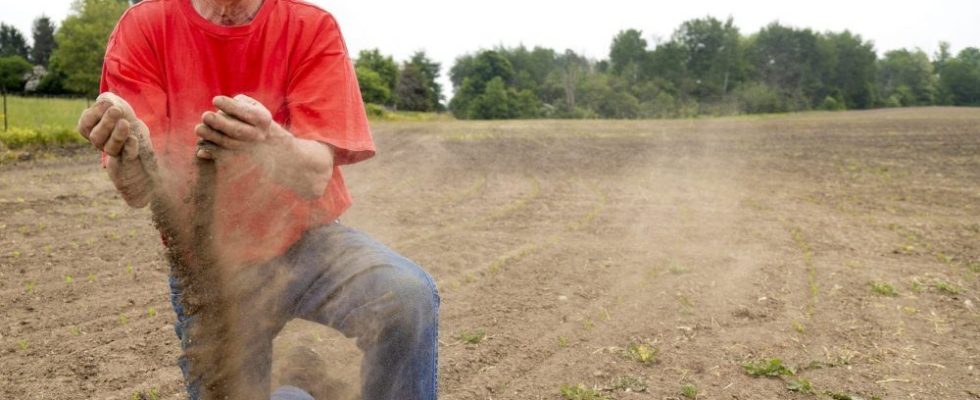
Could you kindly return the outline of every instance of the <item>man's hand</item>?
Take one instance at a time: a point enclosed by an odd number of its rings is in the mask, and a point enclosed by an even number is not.
[[[110,157],[123,157],[127,160],[135,160],[138,156],[139,145],[137,138],[131,135],[133,124],[139,122],[132,109],[126,101],[108,91],[99,96],[95,103],[83,112],[78,122],[77,130],[84,137],[97,149],[103,151]]]
[[[259,102],[245,95],[238,95],[233,98],[218,96],[212,100],[217,112],[207,111],[202,116],[202,123],[198,124],[195,130],[200,139],[196,156],[203,159],[220,160],[224,152],[245,152],[263,169],[266,174],[285,186],[291,187],[296,193],[305,198],[317,198],[323,195],[326,186],[332,176],[333,162],[333,148],[325,143],[297,138],[273,120],[271,112]]]
[[[116,188],[124,199],[131,207],[138,208],[144,207],[149,202],[152,184],[146,172],[137,160],[139,156],[140,142],[137,135],[149,135],[146,125],[139,120],[130,106],[124,99],[110,92],[106,92],[99,96],[94,105],[83,112],[78,123],[78,131],[84,137],[97,149],[103,151],[109,157],[108,166],[108,173]]]

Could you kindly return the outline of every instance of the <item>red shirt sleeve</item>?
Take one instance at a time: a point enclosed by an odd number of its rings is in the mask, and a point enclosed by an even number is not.
[[[339,28],[334,18],[328,14],[322,20],[308,50],[292,74],[287,89],[286,100],[289,114],[288,129],[298,137],[327,143],[335,147],[335,164],[340,165],[355,163],[374,156],[375,150],[355,73]]]
[[[143,29],[152,29],[152,21],[141,21],[140,13],[142,7],[134,6],[123,15],[109,38],[100,81],[100,92],[112,92],[127,101],[132,107],[136,114],[148,127],[152,136],[164,134],[169,128],[169,114],[167,108],[167,97],[164,88],[163,76],[157,57],[150,43],[152,37]]]

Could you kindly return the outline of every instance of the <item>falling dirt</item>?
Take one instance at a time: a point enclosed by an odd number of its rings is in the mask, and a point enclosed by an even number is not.
[[[561,399],[561,387],[593,390],[611,399],[678,398],[694,389],[699,399],[827,398],[832,395],[890,398],[979,398],[980,389],[980,110],[932,108],[705,120],[615,122],[583,121],[388,123],[373,126],[380,153],[376,159],[344,169],[356,202],[342,222],[372,234],[431,271],[442,294],[439,383],[442,399]],[[129,210],[116,195],[93,153],[0,166],[0,399],[67,398],[130,399],[134,394],[169,399],[183,398],[167,281],[169,269],[147,210]],[[324,327],[295,321],[276,340],[277,357],[299,342],[323,354],[343,399],[356,396],[359,356],[352,342]],[[753,377],[743,366],[778,359],[792,375]]]

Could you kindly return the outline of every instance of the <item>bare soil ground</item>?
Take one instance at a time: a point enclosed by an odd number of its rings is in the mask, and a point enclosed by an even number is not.
[[[980,110],[932,108],[707,120],[627,122],[585,121],[391,123],[374,126],[380,156],[346,170],[356,203],[343,222],[368,232],[426,267],[438,281],[442,297],[440,388],[443,399],[560,399],[562,385],[579,385],[612,399],[681,398],[682,385],[694,385],[699,399],[867,398],[980,399]],[[183,398],[164,262],[147,210],[127,210],[98,166],[94,153],[19,163],[0,168],[0,399],[143,398]],[[345,397],[355,397],[358,355],[350,341],[322,327],[296,322],[280,336],[277,351],[301,341],[326,353],[333,377],[344,384]],[[776,358],[797,376],[752,377],[742,365]],[[815,395],[789,391],[790,381],[809,382]]]

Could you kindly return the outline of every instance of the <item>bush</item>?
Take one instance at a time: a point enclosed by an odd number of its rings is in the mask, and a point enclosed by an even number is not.
[[[840,111],[846,109],[845,103],[841,100],[832,96],[827,96],[824,100],[820,106],[820,110],[835,111]]]
[[[86,143],[83,137],[71,128],[56,126],[45,125],[37,128],[12,127],[6,132],[0,132],[0,142],[6,147],[13,150],[30,147],[56,147]]]
[[[765,84],[761,83],[752,83],[741,86],[735,91],[734,95],[742,112],[751,114],[766,113],[775,113],[787,111],[785,105],[779,94],[776,90]]]

